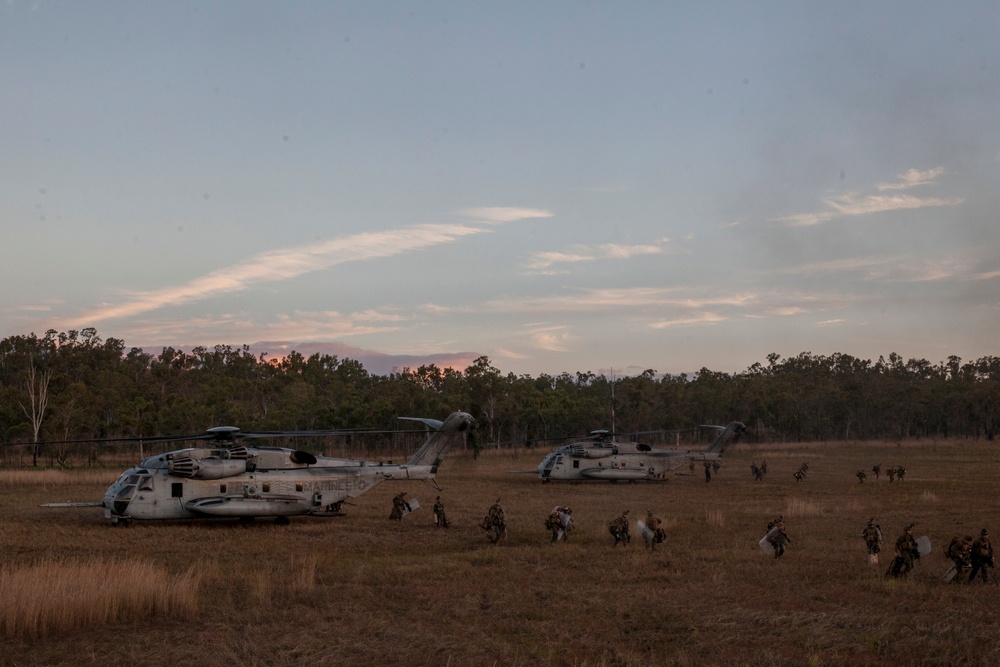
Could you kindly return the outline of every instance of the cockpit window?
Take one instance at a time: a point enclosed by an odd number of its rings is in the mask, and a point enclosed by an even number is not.
[[[142,476],[138,484],[138,489],[141,491],[151,491],[153,488],[153,480],[152,476]]]

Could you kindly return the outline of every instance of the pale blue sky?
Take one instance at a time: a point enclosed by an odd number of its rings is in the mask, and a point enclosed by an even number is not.
[[[279,343],[254,349],[324,350],[369,361],[371,371],[486,354],[504,373],[740,371],[769,354],[842,353],[873,359],[892,352],[937,362],[952,354],[968,359],[999,354],[1000,292],[1000,4],[993,2],[589,2],[65,2],[0,0],[0,215],[5,233],[0,252],[0,336],[95,327],[99,333],[157,353],[162,346]]]

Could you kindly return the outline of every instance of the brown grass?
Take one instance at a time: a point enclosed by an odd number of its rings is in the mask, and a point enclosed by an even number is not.
[[[984,442],[927,442],[742,447],[725,455],[726,467],[706,485],[701,474],[676,475],[664,484],[540,484],[534,476],[509,472],[534,468],[544,451],[447,459],[438,478],[453,528],[435,529],[429,510],[437,490],[419,483],[385,483],[358,499],[346,518],[293,520],[286,528],[262,521],[248,528],[233,521],[143,524],[121,530],[105,525],[98,510],[42,510],[39,502],[100,499],[107,482],[70,476],[42,484],[0,484],[0,548],[10,569],[38,563],[132,563],[153,565],[171,582],[195,571],[198,580],[186,584],[198,606],[178,616],[131,614],[84,627],[8,640],[2,664],[89,665],[336,665],[821,665],[994,664],[1000,657],[993,615],[996,585],[945,585],[940,578],[949,565],[940,552],[952,536],[996,527],[995,478],[1000,471],[993,448]],[[669,541],[650,554],[639,542],[613,549],[605,524],[625,508],[639,519],[651,508],[664,519]],[[911,520],[935,545],[907,582],[881,578],[897,533]],[[509,513],[510,539],[497,547],[489,544],[477,524],[498,495]],[[782,513],[792,542],[782,560],[767,557],[756,547],[768,520]],[[860,531],[869,515],[879,519],[889,544],[878,569],[867,566]],[[567,543],[549,544],[543,519],[556,503],[572,506],[576,529]],[[878,463],[907,466],[905,482],[858,481],[854,473]],[[421,509],[399,523],[387,520],[391,496],[402,489],[421,500]],[[768,459],[769,476],[754,482],[748,464]],[[808,461],[807,479],[797,483],[790,474]]]
[[[143,620],[152,617],[193,616],[198,610],[198,576],[193,568],[175,577],[169,577],[167,570],[147,562],[115,562],[83,563],[55,560],[32,565],[21,565],[0,572],[0,586],[4,602],[0,609],[0,634],[6,638],[35,639],[125,621]]]

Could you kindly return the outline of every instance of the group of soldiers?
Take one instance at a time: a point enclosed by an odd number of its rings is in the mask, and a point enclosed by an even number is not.
[[[954,537],[944,555],[954,563],[943,578],[947,581],[975,581],[978,575],[984,582],[989,580],[988,570],[994,567],[993,550],[987,529],[983,528],[980,532],[979,538],[974,540],[971,535],[966,535],[962,538]],[[918,560],[929,551],[929,542],[923,550],[918,539],[914,538],[912,531],[916,524],[910,523],[905,526],[903,532],[895,541],[895,554],[885,573],[885,578],[903,578],[909,574]],[[874,518],[870,518],[861,534],[866,544],[869,563],[877,566],[883,538],[881,529]],[[965,572],[970,572],[969,576],[965,578]]]
[[[718,460],[708,461],[710,460],[705,460],[703,464],[705,475],[705,479],[706,483],[710,482],[713,473],[718,473],[722,466]]]
[[[944,577],[946,581],[975,581],[978,577],[985,582],[989,580],[988,569],[994,568],[993,549],[987,529],[983,528],[976,540],[970,535],[953,538],[944,555],[954,563]],[[924,544],[913,536],[914,523],[905,526],[901,535],[896,539],[894,556],[885,573],[885,578],[904,578],[912,571],[917,560],[930,551],[929,541]],[[487,532],[488,539],[495,544],[507,538],[507,515],[498,497],[479,526]],[[551,536],[551,542],[567,539],[573,528],[572,509],[559,504],[550,512],[544,523]],[[783,516],[779,515],[767,523],[767,531],[760,545],[772,551],[776,559],[785,554],[785,545],[792,542],[786,531]],[[880,526],[872,516],[860,534],[867,547],[868,563],[878,565],[883,541],[883,534]],[[655,551],[656,545],[667,542],[661,519],[648,510],[645,522],[636,523],[648,548]],[[612,546],[631,544],[630,510],[626,510],[608,523],[608,529],[614,541]],[[390,519],[399,520],[414,508],[403,491],[393,497]],[[433,509],[434,522],[437,527],[450,527],[441,497],[437,496]],[[808,471],[808,465],[804,463],[799,472]]]
[[[644,523],[639,521],[637,525],[642,533],[643,538],[648,549],[655,551],[657,544],[666,543],[666,532],[662,525],[662,520],[653,514],[653,510],[649,509]],[[620,515],[608,523],[608,529],[614,540],[613,547],[619,544],[627,545],[631,543],[631,537],[629,517],[630,511],[625,509]]]
[[[507,515],[501,504],[501,498],[497,498],[480,524],[491,543],[499,543],[507,538]],[[552,510],[544,522],[545,527],[550,533],[552,542],[567,539],[574,526],[571,507],[559,505]],[[656,545],[666,542],[666,533],[662,526],[662,520],[653,514],[652,510],[648,510],[646,520],[642,526],[647,547],[654,550]],[[631,544],[631,533],[629,523],[629,509],[608,523],[609,531],[614,539],[613,547],[619,544]],[[406,492],[401,492],[393,498],[390,519],[401,520],[404,515],[412,510],[410,502],[406,500]],[[438,495],[433,508],[434,524],[439,527],[449,527],[450,523],[446,516],[443,500]]]
[[[901,481],[904,479],[906,472],[906,468],[901,465],[894,468],[889,468],[885,471],[891,483],[897,478]],[[873,466],[871,470],[875,476],[876,481],[879,479],[882,471],[882,464],[880,463]],[[867,478],[866,472],[863,470],[859,470],[856,474],[860,483],[864,483]]]
[[[759,467],[755,462],[751,462],[751,472],[756,482],[757,481],[761,481],[767,474],[767,463],[765,459]],[[796,481],[802,481],[805,477],[809,469],[808,463],[804,462],[801,466],[793,475]]]
[[[989,580],[988,568],[994,568],[993,550],[987,529],[983,528],[978,538],[974,540],[971,535],[966,535],[961,539],[954,536],[946,552],[946,556],[953,561],[953,565],[945,577],[948,581],[962,581],[966,571],[969,571],[968,581],[975,581],[978,575],[984,582]]]

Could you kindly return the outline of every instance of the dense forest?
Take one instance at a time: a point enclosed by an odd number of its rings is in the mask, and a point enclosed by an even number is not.
[[[398,429],[398,416],[444,417],[456,408],[471,412],[478,421],[477,446],[499,446],[585,433],[596,428],[612,428],[620,432],[691,428],[701,424],[742,420],[761,442],[939,437],[993,438],[1000,399],[1000,358],[991,356],[965,363],[953,356],[937,364],[891,354],[874,362],[844,354],[825,356],[805,352],[785,359],[774,353],[740,373],[717,372],[704,368],[692,375],[662,375],[652,368],[635,376],[611,377],[584,372],[537,376],[504,374],[484,356],[462,371],[428,365],[383,376],[369,374],[358,361],[317,354],[307,357],[294,352],[275,360],[224,345],[185,352],[168,347],[153,355],[114,338],[103,339],[91,328],[75,331],[13,336],[0,341],[0,443],[196,433],[216,425],[237,425],[246,430],[370,428]]]

